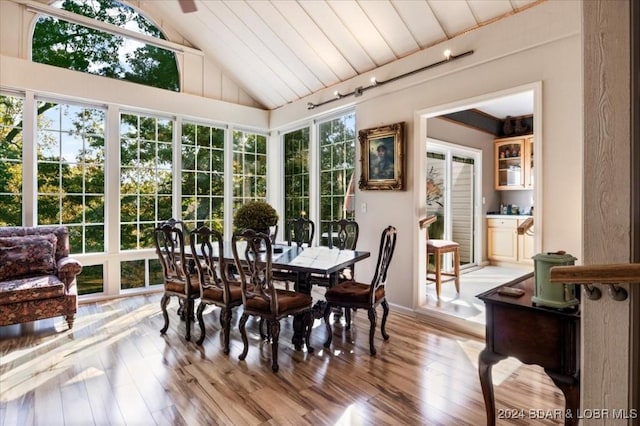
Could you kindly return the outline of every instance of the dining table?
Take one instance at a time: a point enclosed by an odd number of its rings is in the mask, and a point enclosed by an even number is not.
[[[313,274],[318,274],[329,278],[330,285],[337,284],[340,271],[371,256],[369,251],[340,249],[323,246],[301,246],[276,243],[272,245],[272,269],[291,271],[296,273],[295,291],[311,294],[312,286],[310,278]],[[292,342],[297,350],[302,348],[304,327],[301,315],[296,315],[293,321],[293,333]],[[231,241],[224,241],[222,257],[227,264],[235,264]],[[324,301],[320,300],[313,305],[314,318],[323,318],[324,306]],[[216,245],[212,256],[219,258]],[[190,247],[185,247],[185,252],[190,252]]]

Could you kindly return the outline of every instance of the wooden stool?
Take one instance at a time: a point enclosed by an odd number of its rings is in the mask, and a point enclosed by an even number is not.
[[[460,293],[459,282],[460,256],[459,255],[459,244],[455,242],[446,240],[427,240],[427,281],[434,281],[436,285],[436,292],[438,299],[440,298],[442,277],[443,275],[455,277],[455,282],[456,292]],[[442,272],[442,256],[447,253],[453,253],[454,259],[454,273]],[[435,270],[429,270],[429,256],[434,255],[434,260]],[[429,278],[428,273],[435,273],[435,278]]]
[[[436,284],[436,291],[438,299],[440,298],[442,275],[455,277],[455,285],[457,293],[460,293],[459,284],[460,256],[459,255],[459,244],[453,241],[434,239],[429,239],[429,226],[437,221],[437,216],[431,215],[420,220],[419,223],[420,228],[424,227],[426,230],[426,248],[427,254],[426,259],[427,263],[426,267],[427,271],[427,281],[434,281]],[[454,273],[449,273],[442,272],[442,255],[448,253],[453,253],[454,257]],[[434,255],[434,260],[435,270],[429,270],[429,256]],[[435,273],[435,279],[429,278],[428,273]]]

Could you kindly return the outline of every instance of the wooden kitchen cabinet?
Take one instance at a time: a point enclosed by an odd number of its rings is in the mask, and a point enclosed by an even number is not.
[[[494,142],[494,158],[495,190],[512,190],[533,189],[533,156],[534,152],[533,139],[533,135],[496,139]]]
[[[488,219],[487,237],[488,245],[488,256],[489,260],[511,262],[517,262],[518,257],[517,220],[511,219]]]
[[[532,258],[535,254],[534,239],[533,235],[517,235],[517,227],[526,219],[518,218],[503,218],[487,218],[487,240],[488,246],[487,257],[491,263],[504,263],[504,262],[530,265],[534,264]]]
[[[534,232],[534,227],[531,227],[528,232],[523,235],[518,235],[518,262],[520,263],[533,264],[533,260],[532,257],[536,254],[534,245],[535,243],[533,234]],[[516,222],[518,226],[521,225],[524,219],[520,219]]]

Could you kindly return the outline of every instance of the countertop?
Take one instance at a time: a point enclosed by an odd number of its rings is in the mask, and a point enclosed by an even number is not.
[[[516,215],[514,214],[507,215],[499,214],[488,214],[487,213],[486,218],[499,219],[526,219],[534,216],[531,215],[527,215],[521,214]]]

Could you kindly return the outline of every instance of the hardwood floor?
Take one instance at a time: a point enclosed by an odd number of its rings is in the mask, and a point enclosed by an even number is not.
[[[384,343],[378,329],[376,336],[377,356],[371,357],[368,350],[368,320],[365,312],[357,311],[351,331],[345,330],[342,324],[335,324],[332,350],[323,349],[326,332],[322,321],[317,319],[312,334],[313,354],[294,351],[291,344],[292,324],[290,319],[282,322],[279,357],[280,371],[275,374],[271,372],[270,344],[260,342],[256,322],[249,319],[250,348],[246,361],[237,360],[242,345],[237,327],[238,313],[234,311],[230,356],[222,354],[218,309],[208,308],[205,314],[207,337],[202,347],[195,345],[200,327],[193,327],[192,343],[184,341],[184,323],[177,319],[175,298],[169,303],[171,326],[164,337],[158,333],[163,324],[159,293],[81,305],[73,331],[68,331],[62,318],[40,321],[34,326],[0,326],[0,425],[99,425],[300,424],[327,425],[331,424],[476,425],[485,424],[484,404],[477,371],[477,356],[484,346],[481,340],[436,329],[409,317],[391,311],[387,325],[390,340]],[[564,397],[539,367],[522,365],[515,360],[506,360],[493,368],[497,409],[524,410],[524,419],[498,420],[498,424],[561,424],[563,419],[531,420],[526,415],[530,409],[550,411],[564,408]]]

